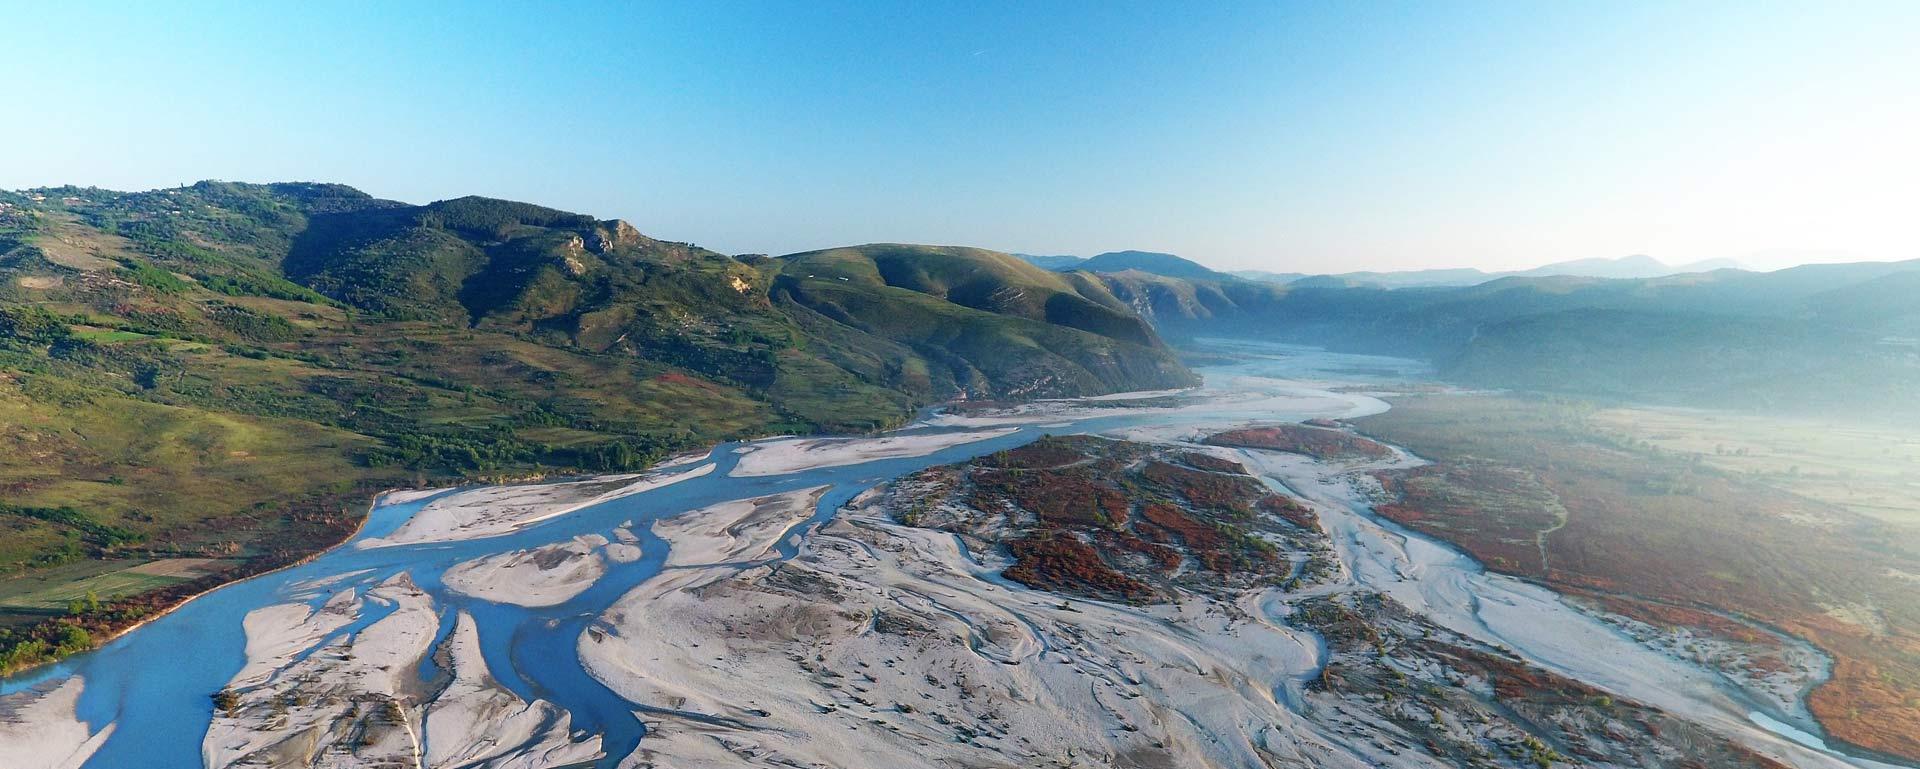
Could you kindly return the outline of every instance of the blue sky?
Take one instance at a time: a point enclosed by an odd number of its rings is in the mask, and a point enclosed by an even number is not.
[[[1643,252],[1673,262],[1733,256],[1765,267],[1781,261],[1920,258],[1911,223],[1920,174],[1920,3],[1540,3],[1516,2],[1402,3],[444,3],[10,4],[0,38],[10,63],[0,127],[0,188],[72,183],[135,190],[201,180],[335,180],[412,203],[479,193],[632,220],[646,233],[732,252],[786,252],[868,241],[953,243],[1035,253],[1170,250],[1225,268],[1322,271],[1473,265],[1492,269]]]

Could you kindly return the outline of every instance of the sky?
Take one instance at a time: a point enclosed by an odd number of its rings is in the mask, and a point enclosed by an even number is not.
[[[1222,269],[1322,272],[1468,266],[1502,270],[1570,259],[1647,254],[1671,263],[1730,257],[1764,269],[1798,261],[1920,259],[1920,2],[1391,2],[643,3],[1,3],[0,50],[6,51],[0,114],[0,189],[69,184],[141,190],[203,180],[344,182],[381,197],[420,203],[476,193],[633,221],[644,233],[733,253],[784,253],[870,241],[957,244],[1036,254],[1088,254],[1121,249],[1168,250]]]

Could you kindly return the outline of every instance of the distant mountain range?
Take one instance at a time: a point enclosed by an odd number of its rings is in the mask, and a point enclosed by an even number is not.
[[[1170,338],[1248,337],[1429,360],[1445,378],[1475,386],[1568,393],[1608,399],[1920,421],[1920,266],[1920,261],[1809,265],[1766,273],[1747,271],[1727,259],[1671,266],[1644,255],[1557,263],[1527,270],[1497,273],[1460,269],[1330,275],[1221,273],[1168,253],[1116,252],[1076,262],[1050,261],[1095,278]]]
[[[1020,258],[1043,268],[1056,271],[1115,272],[1135,270],[1172,277],[1216,279],[1227,277],[1224,273],[1217,272],[1198,263],[1169,253],[1129,250],[1102,253],[1092,257],[1084,257],[1061,255],[1050,256],[1014,254]]]
[[[1308,283],[1313,285],[1396,288],[1475,285],[1507,277],[1544,277],[1567,276],[1626,279],[1649,278],[1726,269],[1743,269],[1741,264],[1731,259],[1714,259],[1679,265],[1668,265],[1644,254],[1611,259],[1595,258],[1560,262],[1520,271],[1487,272],[1472,268],[1433,269],[1390,272],[1358,272],[1328,275],[1287,274],[1244,271],[1232,274],[1250,279],[1284,283]]]
[[[1920,422],[1920,267],[1920,262],[1809,265],[1766,273],[1747,271],[1729,259],[1670,265],[1644,255],[1560,262],[1526,270],[1492,273],[1469,268],[1318,275],[1248,272],[1224,274],[1171,254],[1128,251],[1081,260],[1052,256],[1045,264],[1098,277],[1110,292],[1172,337],[1245,336],[1430,360],[1444,377],[1473,385],[1709,406],[1745,406],[1812,413],[1867,412]]]
[[[1311,279],[1285,283],[1177,278],[1136,270],[1098,275],[1111,291],[1172,337],[1243,336],[1430,360],[1449,379],[1478,386],[1563,392],[1629,400],[1831,414],[1845,412],[1920,421],[1920,300],[1920,260],[1906,262],[1809,265],[1766,273],[1729,269],[1652,277],[1506,276],[1468,286],[1381,287]]]
[[[1171,277],[1195,278],[1232,276],[1261,282],[1323,286],[1398,288],[1475,285],[1506,277],[1541,277],[1568,276],[1631,279],[1744,268],[1739,262],[1729,259],[1714,259],[1672,266],[1646,255],[1565,261],[1519,271],[1488,272],[1473,268],[1452,268],[1378,272],[1364,271],[1334,274],[1288,273],[1248,270],[1224,274],[1173,254],[1124,250],[1091,257],[1016,255],[1046,269],[1061,271],[1120,272],[1131,269]]]

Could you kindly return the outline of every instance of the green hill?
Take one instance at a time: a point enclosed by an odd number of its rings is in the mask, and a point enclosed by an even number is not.
[[[976,249],[884,244],[812,252],[781,258],[776,296],[844,328],[899,343],[912,351],[932,380],[979,397],[1042,397],[1082,392],[1184,386],[1197,382],[1160,342],[1152,327],[1092,279],[1048,272],[1007,254]]]
[[[1132,250],[1098,254],[1074,266],[1073,269],[1094,273],[1123,272],[1131,270],[1169,277],[1188,279],[1219,280],[1230,277],[1195,262],[1173,254]]]

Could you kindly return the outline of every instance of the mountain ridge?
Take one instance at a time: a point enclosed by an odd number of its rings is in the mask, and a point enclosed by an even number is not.
[[[1643,254],[1614,258],[1590,258],[1551,263],[1528,269],[1489,272],[1475,268],[1437,268],[1396,271],[1361,271],[1342,273],[1275,272],[1256,270],[1221,272],[1173,254],[1138,251],[1119,251],[1085,258],[1065,255],[1046,256],[1022,254],[1015,255],[1042,268],[1058,271],[1122,272],[1130,269],[1171,277],[1220,279],[1230,277],[1261,282],[1323,286],[1369,286],[1391,288],[1458,286],[1474,285],[1506,277],[1550,277],[1647,278],[1728,269],[1746,269],[1738,261],[1724,258],[1670,265]]]

